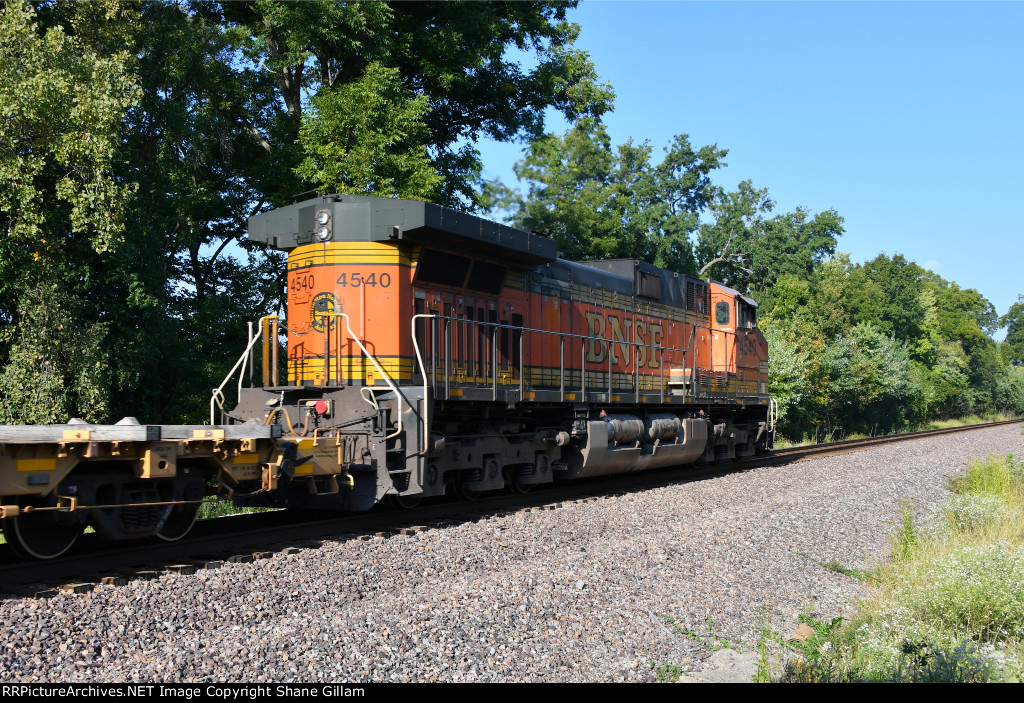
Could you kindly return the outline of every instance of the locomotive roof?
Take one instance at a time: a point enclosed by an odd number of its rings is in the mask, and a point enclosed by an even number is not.
[[[635,295],[656,299],[673,306],[682,307],[686,305],[687,297],[686,283],[708,285],[708,281],[664,269],[648,263],[634,259],[612,259],[576,262],[578,266],[595,269],[607,276],[612,276],[627,280]]]
[[[411,200],[345,194],[318,197],[252,216],[248,221],[248,235],[251,240],[265,243],[276,249],[288,251],[305,244],[314,243],[315,216],[322,211],[330,212],[331,235],[328,241],[366,241],[395,242],[403,240],[449,247],[534,264],[554,261],[558,258],[555,243],[548,238],[438,205]]]

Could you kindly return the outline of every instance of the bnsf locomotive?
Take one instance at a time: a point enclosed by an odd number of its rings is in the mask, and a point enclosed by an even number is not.
[[[216,491],[240,505],[365,510],[386,499],[408,507],[424,498],[452,493],[465,496],[506,487],[524,491],[537,484],[672,465],[731,459],[768,451],[773,433],[766,341],[756,325],[756,302],[731,289],[632,260],[572,262],[561,259],[548,238],[424,202],[335,194],[250,217],[249,238],[287,253],[288,317],[266,316],[254,330],[244,354],[211,400],[210,426],[143,426],[129,419],[117,424],[0,428],[0,514],[8,541],[20,555],[45,559],[67,551],[87,523],[109,539],[153,536],[175,540],[188,532],[203,498]],[[238,405],[227,408],[223,390],[237,373]],[[262,350],[262,385],[242,387],[255,373],[257,350]]]
[[[521,490],[552,481],[754,455],[770,446],[767,343],[756,325],[756,302],[731,289],[632,260],[572,262],[560,258],[550,239],[423,202],[336,194],[251,217],[249,238],[287,252],[288,303],[286,369],[280,377],[273,346],[285,329],[275,317],[263,320],[265,381],[263,388],[241,389],[239,406],[224,416],[224,421],[281,423],[287,434],[279,470],[237,502],[367,509],[389,495],[402,504],[451,492],[469,494],[508,487]]]

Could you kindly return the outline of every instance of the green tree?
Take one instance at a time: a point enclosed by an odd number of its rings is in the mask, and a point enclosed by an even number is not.
[[[429,200],[439,199],[443,180],[431,162],[427,147],[429,136],[423,118],[427,109],[426,95],[414,96],[401,80],[398,70],[371,64],[359,80],[331,89],[321,89],[311,100],[311,109],[304,113],[299,139],[304,146],[304,157],[295,172],[323,192],[346,192]]]
[[[708,206],[712,221],[703,223],[699,229],[697,249],[700,276],[707,275],[741,291],[767,296],[780,276],[789,274],[809,280],[816,266],[835,254],[838,237],[843,234],[843,218],[832,209],[813,216],[806,209],[799,207],[793,212],[767,217],[776,204],[770,199],[767,189],[756,189],[750,181],[742,181],[736,191],[730,192],[717,188]]]
[[[1024,295],[1019,295],[1017,303],[1012,304],[1007,313],[1000,318],[1000,324],[1007,329],[1006,336],[1003,344],[1008,349],[1009,361],[1016,366],[1024,366]]]
[[[726,152],[713,145],[695,149],[685,134],[674,137],[659,165],[651,165],[652,146],[646,142],[635,144],[631,139],[613,150],[605,125],[590,119],[582,119],[563,136],[548,134],[530,143],[525,158],[514,166],[518,179],[527,183],[525,195],[498,182],[490,184],[491,208],[511,209],[511,220],[516,226],[550,235],[567,258],[579,260],[622,258],[637,258],[681,272],[695,272],[690,235],[698,227],[700,210],[706,206],[711,192],[710,172],[722,166]]]
[[[912,381],[910,355],[906,345],[886,335],[872,325],[863,323],[855,326],[844,335],[836,338],[828,345],[815,369],[819,394],[816,400],[820,438],[857,431],[865,431],[873,434],[902,430],[922,406],[921,388]]]
[[[69,413],[103,419],[109,406],[104,383],[118,363],[101,352],[109,328],[96,294],[102,291],[99,262],[122,257],[127,247],[125,208],[135,192],[135,185],[117,177],[125,116],[139,99],[130,53],[121,49],[103,54],[59,26],[41,27],[30,5],[11,1],[0,8],[0,158],[0,321],[5,326],[0,334],[0,391],[7,421],[66,420]],[[120,5],[108,2],[103,13],[120,13]]]
[[[611,107],[611,88],[600,83],[586,53],[572,47],[580,28],[564,19],[575,3],[523,2],[350,2],[226,2],[218,6],[228,24],[242,29],[247,41],[237,44],[256,70],[274,76],[284,110],[279,121],[284,134],[250,124],[250,133],[269,153],[293,147],[315,159],[318,144],[302,138],[295,141],[305,106],[303,96],[359,83],[363,101],[377,93],[384,102],[395,104],[394,78],[400,79],[409,95],[423,103],[414,109],[426,133],[408,144],[418,154],[425,142],[435,171],[443,178],[437,197],[442,204],[475,204],[481,163],[474,142],[483,135],[501,141],[542,135],[545,109],[551,106],[571,119],[600,115]],[[513,46],[537,62],[529,71],[506,50]],[[337,105],[326,113],[342,116]],[[374,63],[390,71],[372,70]]]
[[[913,262],[907,261],[903,255],[897,254],[890,258],[880,253],[877,257],[857,267],[852,273],[856,287],[861,291],[857,298],[857,321],[873,323],[883,333],[892,335],[913,347],[917,339],[921,336],[925,313],[921,300],[925,271]]]
[[[55,282],[38,282],[25,290],[20,302],[21,308],[10,357],[0,373],[0,423],[64,423],[74,416],[93,422],[105,422],[109,413],[109,395],[107,388],[112,366],[104,348],[106,325],[88,320],[92,316],[80,300],[66,293]]]

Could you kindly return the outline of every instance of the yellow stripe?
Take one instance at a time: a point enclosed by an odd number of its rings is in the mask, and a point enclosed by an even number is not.
[[[372,264],[412,266],[417,259],[418,247],[400,247],[392,245],[367,243],[336,243],[334,244],[314,244],[298,247],[289,254],[288,270],[292,270],[317,265],[350,263],[367,265]]]
[[[233,464],[254,464],[259,463],[259,455],[256,453],[248,453],[244,454],[239,454],[233,458]]]
[[[17,460],[17,471],[21,472],[44,471],[55,471],[57,467],[57,462],[55,458],[45,458],[41,459],[21,459]]]
[[[351,254],[353,255],[341,255],[318,259],[305,258],[295,261],[290,261],[288,265],[288,271],[296,271],[324,266],[347,265],[396,267],[401,268],[412,268],[411,262],[403,261],[377,256]]]

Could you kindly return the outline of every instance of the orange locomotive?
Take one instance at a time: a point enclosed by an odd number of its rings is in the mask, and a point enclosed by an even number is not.
[[[224,414],[224,421],[281,424],[287,431],[275,462],[266,466],[260,479],[232,486],[236,503],[366,509],[390,495],[403,504],[452,491],[468,494],[508,486],[524,490],[538,483],[701,461],[726,460],[768,450],[772,434],[766,341],[756,325],[756,302],[728,288],[631,260],[572,262],[561,259],[547,238],[424,202],[336,194],[251,217],[250,238],[288,252],[288,316],[284,324],[275,317],[262,320],[264,382],[262,388],[240,388],[239,406]],[[278,342],[286,332],[285,373],[278,371]]]

